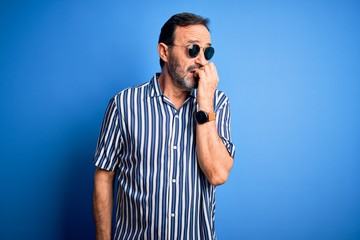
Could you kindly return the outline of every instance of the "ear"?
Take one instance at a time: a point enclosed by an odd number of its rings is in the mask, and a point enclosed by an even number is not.
[[[169,47],[165,44],[163,43],[159,43],[158,46],[158,52],[159,56],[164,62],[168,62]]]

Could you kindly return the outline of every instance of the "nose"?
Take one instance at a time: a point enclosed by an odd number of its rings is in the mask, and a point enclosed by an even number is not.
[[[199,53],[196,57],[195,59],[195,63],[200,65],[203,66],[207,64],[208,62],[208,60],[206,60],[203,49],[201,49]]]

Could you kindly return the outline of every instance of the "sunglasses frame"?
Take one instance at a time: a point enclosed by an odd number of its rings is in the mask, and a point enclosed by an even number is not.
[[[183,45],[177,45],[173,44],[170,46],[175,46],[186,47],[188,51],[187,52],[188,56],[191,58],[196,58],[199,54],[202,48],[203,50],[205,59],[208,61],[214,56],[215,50],[212,46],[210,46],[203,48],[201,47],[197,44],[190,44],[185,46]],[[193,51],[195,46],[195,53],[191,53],[192,49]],[[209,56],[210,53],[210,58]]]

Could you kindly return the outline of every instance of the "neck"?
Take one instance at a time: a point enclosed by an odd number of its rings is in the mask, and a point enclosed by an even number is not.
[[[168,73],[163,71],[160,75],[159,78],[159,84],[164,96],[166,96],[174,105],[176,109],[179,109],[183,104],[189,95],[190,92],[182,89],[175,85],[172,78],[171,77]]]

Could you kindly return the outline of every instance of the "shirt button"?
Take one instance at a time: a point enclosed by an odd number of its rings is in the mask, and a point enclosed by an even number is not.
[[[172,179],[172,182],[175,183],[176,183],[176,179]]]
[[[177,146],[173,146],[173,149],[177,149]]]
[[[171,217],[175,217],[175,213],[171,213]]]
[[[178,119],[180,117],[178,115],[174,115],[176,116],[174,117]]]

